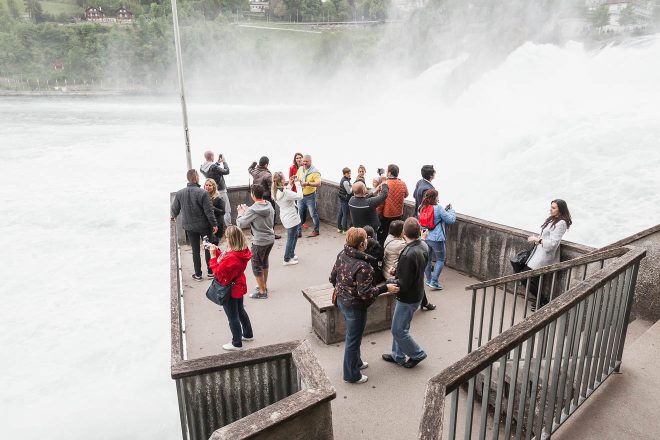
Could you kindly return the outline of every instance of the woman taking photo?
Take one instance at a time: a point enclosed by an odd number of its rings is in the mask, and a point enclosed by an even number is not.
[[[360,374],[362,370],[368,367],[368,363],[361,360],[360,347],[367,317],[367,308],[375,301],[377,296],[385,292],[397,293],[400,289],[394,284],[388,284],[378,287],[373,285],[375,273],[373,267],[368,263],[369,257],[364,252],[367,246],[367,235],[364,229],[351,227],[347,232],[345,246],[338,256],[330,276],[330,281],[335,288],[337,299],[337,305],[344,317],[346,329],[344,358],[343,365],[343,377],[345,382],[361,384],[368,380],[368,376]]]
[[[222,237],[224,232],[224,216],[226,211],[224,199],[219,192],[217,184],[214,179],[208,179],[205,181],[204,188],[209,194],[211,198],[213,206],[213,211],[218,225],[218,229],[214,237],[209,237],[211,242],[217,245]]]
[[[561,199],[556,199],[551,202],[549,215],[541,226],[541,232],[538,236],[534,235],[528,237],[528,242],[533,243],[535,245],[525,266],[523,271],[532,270],[545,266],[560,262],[560,243],[564,234],[572,224],[571,216],[566,202]],[[534,277],[530,283],[530,292],[537,295],[538,285],[538,277]],[[541,297],[539,304],[539,308],[548,303],[548,299]]]
[[[253,332],[249,317],[243,305],[243,298],[247,291],[246,279],[244,272],[252,255],[247,246],[247,241],[241,229],[233,225],[228,227],[225,233],[228,249],[222,254],[214,244],[209,249],[211,256],[209,263],[215,277],[223,286],[235,282],[229,300],[223,307],[224,311],[227,316],[233,340],[221,347],[226,350],[239,350],[242,346],[242,341],[253,341]]]
[[[281,172],[277,172],[273,175],[272,192],[272,199],[276,202],[280,209],[280,219],[287,232],[287,239],[284,256],[284,266],[298,264],[298,259],[295,253],[295,249],[298,237],[298,226],[301,221],[295,201],[303,199],[302,193],[293,192],[292,188],[295,189],[295,182],[291,176],[287,185]]]
[[[424,194],[420,208],[419,216],[420,224],[429,230],[426,242],[435,257],[435,266],[433,263],[433,258],[429,258],[425,271],[426,285],[435,290],[441,290],[442,286],[439,282],[439,278],[445,262],[446,257],[445,234],[445,224],[454,224],[456,220],[456,214],[450,204],[445,207],[438,205],[438,192],[434,189],[428,189]],[[421,306],[424,308],[424,301]]]

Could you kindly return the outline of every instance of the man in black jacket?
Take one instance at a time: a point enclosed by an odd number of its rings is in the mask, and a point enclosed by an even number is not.
[[[428,356],[410,334],[410,325],[414,312],[420,307],[424,294],[424,271],[430,254],[427,245],[420,239],[421,233],[421,226],[416,218],[407,218],[404,224],[404,235],[407,245],[401,252],[395,275],[398,279],[400,289],[397,295],[397,299],[393,316],[391,330],[393,337],[392,352],[381,356],[386,361],[396,363],[407,368],[413,368]]]
[[[375,231],[379,229],[380,223],[376,212],[376,208],[385,201],[389,193],[387,182],[383,182],[380,186],[380,192],[376,195],[368,193],[366,186],[362,181],[356,181],[352,187],[353,195],[349,201],[349,209],[354,227],[363,227],[369,224]]]
[[[193,257],[194,271],[193,278],[199,282],[203,279],[201,270],[200,243],[201,238],[206,235],[210,238],[218,230],[217,223],[213,210],[213,205],[209,194],[199,186],[199,175],[195,169],[192,169],[187,172],[187,178],[188,182],[187,186],[176,193],[171,209],[171,220],[175,221],[180,212],[182,216],[182,227],[186,231],[191,244]],[[208,265],[210,254],[208,250],[205,250],[205,255],[208,277],[212,278],[213,274]]]
[[[231,208],[224,176],[230,173],[229,167],[225,157],[221,153],[218,157],[218,161],[214,162],[214,152],[209,150],[204,153],[205,161],[200,167],[201,173],[207,178],[213,179],[217,185],[219,194],[224,201],[225,207],[225,213],[223,216],[225,226],[229,226],[231,223]]]

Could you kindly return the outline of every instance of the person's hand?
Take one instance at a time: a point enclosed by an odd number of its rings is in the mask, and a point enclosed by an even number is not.
[[[387,284],[387,291],[390,293],[398,293],[400,290],[400,288],[395,284]]]
[[[426,240],[429,234],[429,230],[425,228],[423,228],[421,234],[421,239]]]
[[[238,205],[237,208],[237,212],[239,215],[243,215],[245,211],[245,209],[244,205]]]
[[[396,267],[392,266],[389,270],[389,274],[394,276],[396,273]]]
[[[538,244],[539,240],[540,239],[536,236],[529,236],[527,240],[527,241],[531,243]]]
[[[226,158],[222,155],[224,154],[219,154],[218,158],[218,162],[225,162],[226,160]]]
[[[218,227],[216,226],[214,226],[213,229],[212,228],[214,234],[217,233],[218,229]]]
[[[217,246],[213,244],[211,244],[208,249],[210,253],[211,258],[215,258],[218,250]]]
[[[171,221],[174,222],[176,221],[176,218],[175,217],[171,217]]]

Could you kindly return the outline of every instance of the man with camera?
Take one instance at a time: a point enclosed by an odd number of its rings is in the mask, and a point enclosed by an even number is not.
[[[171,207],[171,220],[175,221],[180,212],[182,216],[182,227],[186,232],[190,241],[192,251],[194,270],[193,279],[199,281],[203,280],[201,268],[200,243],[203,236],[210,236],[218,231],[217,222],[213,210],[213,205],[210,197],[207,191],[200,187],[199,182],[199,175],[195,169],[192,169],[187,172],[188,185],[177,192]],[[213,278],[213,274],[209,266],[210,252],[205,248],[205,256],[207,267],[207,271],[209,278]]]
[[[388,234],[390,223],[395,220],[401,219],[404,211],[404,200],[409,195],[407,185],[402,180],[398,178],[399,172],[399,167],[394,164],[389,164],[387,170],[387,184],[389,191],[388,195],[384,203],[380,219],[380,227],[378,230],[378,241],[382,247]]]
[[[317,210],[317,190],[321,183],[321,175],[318,169],[312,165],[312,156],[307,154],[303,156],[302,165],[297,171],[296,178],[302,188],[303,199],[299,201],[299,212],[301,220],[301,227],[306,221],[308,208],[313,221],[313,230],[307,237],[317,237],[320,233],[320,222]]]
[[[276,209],[276,205],[271,196],[272,174],[268,168],[269,164],[269,158],[266,156],[262,156],[258,162],[253,161],[248,170],[253,179],[253,185],[257,185],[263,187],[263,199],[270,203],[273,209],[273,227],[275,223]],[[274,239],[279,239],[282,237],[276,234]]]
[[[231,223],[231,208],[224,176],[229,174],[230,172],[226,159],[222,154],[218,154],[218,159],[214,163],[214,152],[209,150],[204,153],[205,162],[200,167],[201,173],[207,178],[213,179],[216,183],[218,188],[218,192],[223,200],[225,205],[224,225],[228,227]]]
[[[426,353],[416,342],[410,333],[410,324],[415,311],[420,307],[424,294],[424,271],[429,258],[429,249],[421,238],[422,229],[418,220],[410,216],[404,223],[403,235],[407,244],[401,252],[398,264],[392,271],[398,280],[399,291],[396,295],[397,298],[392,320],[391,331],[393,336],[392,351],[382,355],[383,360],[400,365],[406,368],[413,368],[427,357]]]

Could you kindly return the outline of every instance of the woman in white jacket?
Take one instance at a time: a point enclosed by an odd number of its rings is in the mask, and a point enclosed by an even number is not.
[[[541,226],[541,232],[538,236],[534,235],[528,237],[528,242],[535,244],[534,248],[529,258],[526,263],[524,270],[531,270],[560,262],[560,243],[564,234],[572,224],[571,216],[566,202],[561,199],[555,199],[551,203],[549,216]],[[530,292],[536,293],[537,289],[538,277],[531,279],[530,288]],[[549,301],[545,298],[541,298],[540,305],[545,305]]]
[[[301,200],[303,196],[301,191],[297,192],[290,190],[295,184],[294,177],[289,178],[288,185],[282,172],[275,172],[272,178],[272,199],[276,202],[280,209],[280,219],[287,232],[287,239],[284,256],[284,266],[298,264],[298,258],[295,254],[295,249],[298,237],[298,226],[301,222],[296,203],[297,200]]]

